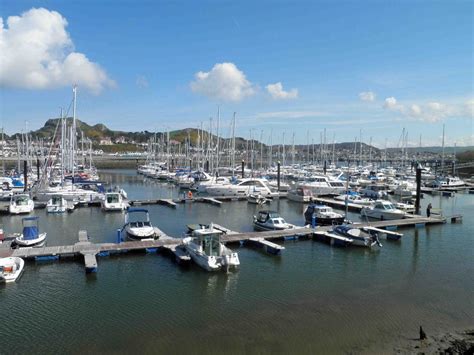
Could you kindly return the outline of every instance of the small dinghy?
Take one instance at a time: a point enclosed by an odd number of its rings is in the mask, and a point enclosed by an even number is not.
[[[260,194],[256,193],[252,194],[249,194],[247,198],[247,202],[250,203],[260,205],[262,205],[270,202],[270,199],[268,199]]]
[[[150,221],[148,210],[144,209],[131,209],[129,208],[125,215],[125,223],[124,228],[127,233],[128,238],[132,240],[155,240],[155,230]]]
[[[47,234],[46,232],[40,233],[39,230],[39,217],[27,217],[22,219],[23,226],[23,230],[21,234],[15,238],[14,242],[16,246],[23,247],[39,247],[44,246],[46,240]]]
[[[5,258],[0,258],[0,282],[8,283],[15,282],[19,278],[23,271],[24,267],[24,260],[18,257],[9,257]]]
[[[254,229],[258,231],[283,230],[296,228],[295,226],[286,222],[277,212],[273,211],[265,210],[261,210],[263,211],[259,211],[257,216],[254,216]]]
[[[197,229],[193,230],[192,235],[183,239],[183,244],[193,261],[201,267],[208,271],[215,271],[224,267],[229,268],[237,268],[240,264],[238,254],[225,246],[221,241],[221,237],[224,233],[220,230],[214,229],[212,224],[207,228]]]

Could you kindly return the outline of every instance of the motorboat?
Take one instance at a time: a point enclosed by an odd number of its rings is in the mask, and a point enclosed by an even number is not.
[[[134,208],[130,208],[126,210],[125,219],[125,223],[124,228],[126,232],[129,239],[134,240],[155,240],[155,230],[150,221],[149,214],[148,210],[144,209]]]
[[[296,187],[298,188],[289,190],[287,196],[288,200],[296,202],[306,203],[310,202],[313,197],[312,190],[310,189],[305,188],[301,187]]]
[[[20,247],[40,247],[45,245],[47,234],[46,232],[40,233],[39,228],[39,217],[34,216],[32,217],[27,217],[22,219],[23,229],[21,234],[17,236],[14,240],[14,244]]]
[[[271,191],[265,179],[255,178],[247,178],[241,180],[235,184],[231,184],[211,185],[206,188],[206,192],[211,196],[220,196],[245,197],[252,193],[257,193],[265,197],[271,197],[277,194]]]
[[[391,201],[384,200],[377,200],[373,206],[369,206],[365,207],[361,210],[361,215],[367,217],[383,220],[390,220],[403,219],[405,216],[405,212],[396,208]]]
[[[380,199],[386,197],[387,195],[386,185],[376,184],[371,184],[360,190],[361,195],[362,195],[369,198],[376,199]]]
[[[46,207],[47,212],[50,213],[63,213],[67,211],[68,209],[68,203],[66,199],[65,199],[60,195],[53,195],[48,201]]]
[[[262,210],[258,212],[257,216],[254,216],[254,229],[259,231],[280,230],[292,229],[296,227],[295,226],[286,222],[277,212],[268,210]]]
[[[416,184],[412,182],[406,181],[404,181],[397,185],[393,191],[393,192],[395,196],[406,197],[415,197],[416,195]]]
[[[102,209],[105,211],[122,211],[126,209],[128,204],[125,202],[123,198],[121,193],[117,192],[107,192],[104,199],[101,203]]]
[[[382,246],[379,240],[377,232],[368,232],[350,225],[339,225],[332,228],[328,233],[346,238],[350,240],[349,245],[368,247],[372,247],[376,245],[380,247]]]
[[[398,202],[394,204],[397,210],[398,209],[403,211],[407,213],[414,213],[415,211],[415,205],[410,203]]]
[[[231,268],[237,268],[240,264],[238,254],[225,246],[221,241],[222,231],[213,228],[212,223],[208,228],[194,229],[190,237],[183,238],[183,244],[193,261],[201,267],[208,271],[215,271],[221,269],[222,267]]]
[[[339,195],[333,198],[337,200],[345,202],[347,198],[348,203],[356,204],[358,205],[369,206],[373,204],[374,202],[375,201],[368,198],[362,197],[359,194],[355,193],[346,193],[348,194],[340,195]]]
[[[16,194],[11,197],[9,207],[9,213],[12,214],[26,214],[32,212],[34,209],[34,203],[33,201],[28,194]]]
[[[304,213],[305,219],[305,224],[308,225],[308,224],[313,225],[313,217],[314,219],[314,225],[325,225],[342,224],[345,218],[342,214],[335,212],[331,207],[323,205],[318,205],[311,203],[306,209]]]
[[[448,176],[450,177],[435,179],[430,185],[431,187],[436,188],[452,188],[461,187],[465,186],[465,182],[459,178],[458,177],[454,177]]]
[[[336,179],[331,179],[327,176],[313,176],[306,182],[299,183],[299,187],[311,190],[313,196],[335,195],[339,195],[345,191],[345,186],[344,182]]]
[[[0,282],[8,283],[15,282],[21,275],[24,269],[24,265],[25,263],[23,259],[18,257],[7,257],[5,258],[0,258]]]

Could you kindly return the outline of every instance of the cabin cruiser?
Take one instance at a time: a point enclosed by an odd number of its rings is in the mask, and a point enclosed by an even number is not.
[[[259,231],[280,230],[292,229],[296,227],[295,226],[286,222],[277,212],[268,210],[259,211],[257,216],[254,216],[254,229]]]
[[[374,199],[378,199],[383,198],[387,196],[387,192],[386,187],[385,185],[376,184],[372,184],[367,186],[363,189],[362,188],[360,192],[363,196]]]
[[[150,221],[149,214],[148,210],[144,209],[134,208],[130,208],[126,210],[125,219],[125,223],[124,228],[127,233],[128,238],[132,240],[155,240],[155,230]],[[136,218],[132,218],[132,216],[137,216]]]
[[[22,233],[14,239],[14,244],[20,247],[39,247],[44,246],[46,240],[47,232],[39,233],[39,217],[33,216],[35,217],[27,217],[22,219],[23,229]]]
[[[268,186],[266,180],[257,178],[248,178],[240,180],[237,184],[233,184],[211,185],[207,187],[206,192],[211,196],[220,196],[245,197],[252,193],[257,193],[265,197],[273,196],[278,193],[273,193]]]
[[[15,282],[21,275],[23,271],[25,262],[24,260],[18,257],[9,257],[5,258],[0,258],[0,282],[8,283]]]
[[[12,196],[10,201],[9,208],[9,213],[12,214],[24,214],[32,212],[34,209],[34,203],[33,201],[28,194],[18,194]]]
[[[207,228],[197,229],[193,230],[191,236],[183,239],[183,242],[185,249],[189,254],[194,262],[207,271],[215,271],[221,269],[222,267],[235,268],[240,265],[238,254],[225,246],[221,241],[222,231],[213,228],[212,224]]]
[[[305,203],[310,202],[313,197],[312,190],[301,187],[297,187],[296,189],[292,189],[288,191],[287,198],[291,201]]]
[[[68,203],[66,199],[65,199],[60,195],[53,195],[49,201],[47,202],[46,209],[48,213],[63,213],[67,211],[68,209]]]
[[[371,247],[378,245],[380,248],[382,245],[379,240],[377,233],[370,233],[361,229],[362,228],[356,228],[350,225],[339,225],[332,228],[327,234],[331,234],[345,238],[347,238],[348,245],[354,245],[356,246]]]
[[[314,223],[317,225],[322,225],[343,224],[345,217],[341,214],[333,211],[332,207],[321,205],[317,205],[313,203],[306,208],[304,213],[305,219],[305,224],[308,225],[308,224],[313,225],[313,218],[315,218]]]
[[[118,192],[107,192],[103,201],[101,202],[102,208],[105,211],[122,211],[126,209],[127,208],[127,204],[123,199],[122,194]]]
[[[364,207],[361,211],[361,215],[367,217],[384,220],[390,220],[403,219],[405,216],[405,212],[401,210],[395,208],[392,202],[384,200],[377,200],[373,206]]]
[[[396,186],[393,191],[394,195],[404,197],[415,197],[416,195],[416,184],[412,182],[408,181],[403,181]]]
[[[313,196],[328,195],[339,195],[345,191],[345,186],[343,181],[332,179],[326,176],[314,176],[309,179],[309,181],[297,184],[302,188],[311,190]]]
[[[434,188],[461,187],[465,186],[465,182],[457,177],[448,177],[444,179],[439,178],[433,181],[430,185],[430,186]]]

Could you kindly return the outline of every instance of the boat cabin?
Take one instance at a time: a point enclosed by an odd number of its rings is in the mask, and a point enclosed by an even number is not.
[[[395,208],[393,204],[391,202],[387,201],[376,201],[376,202],[374,205],[374,209],[385,210],[395,210]]]
[[[107,203],[111,204],[116,203],[120,203],[120,194],[118,193],[107,193],[106,196]]]
[[[33,217],[27,217],[22,219],[23,229],[23,239],[26,240],[30,240],[37,239],[39,235],[39,217],[35,216]]]
[[[195,244],[199,245],[204,253],[208,256],[220,256],[220,240],[222,235],[222,231],[213,229],[212,227],[208,229],[198,229],[194,230],[192,234]]]

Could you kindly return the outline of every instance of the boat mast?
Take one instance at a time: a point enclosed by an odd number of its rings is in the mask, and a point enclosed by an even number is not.
[[[76,121],[76,111],[77,87],[75,84],[73,87],[73,122],[71,139],[72,145],[71,143],[72,151],[71,157],[72,167],[72,181],[74,182],[75,168],[74,163],[75,149]],[[71,185],[73,187],[74,183]]]
[[[442,148],[441,165],[441,171],[443,175],[444,167],[444,158],[445,140],[445,124],[443,124],[442,144]]]
[[[232,126],[232,147],[231,151],[232,151],[231,159],[232,173],[232,177],[236,176],[235,175],[235,133],[236,117],[236,113],[235,111],[233,115]]]
[[[219,133],[220,125],[220,108],[218,105],[217,115],[216,134],[217,138],[216,151],[216,171],[218,171],[219,167],[219,162],[220,136],[219,137],[220,131]]]

